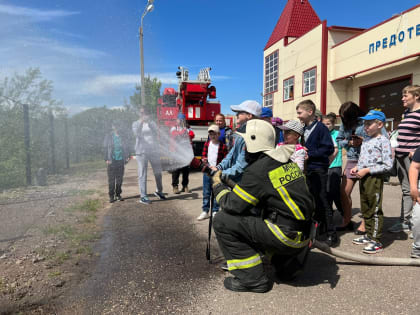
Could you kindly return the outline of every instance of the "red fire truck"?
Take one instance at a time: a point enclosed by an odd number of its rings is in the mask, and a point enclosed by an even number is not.
[[[204,68],[200,70],[196,80],[189,80],[189,70],[183,67],[178,67],[179,70],[176,74],[179,81],[177,92],[174,88],[165,88],[162,96],[159,100],[159,105],[157,109],[157,117],[161,127],[166,126],[168,129],[175,125],[178,113],[182,112],[186,117],[187,124],[191,127],[195,134],[193,141],[193,150],[195,156],[201,156],[204,143],[208,138],[207,129],[209,124],[214,121],[215,117],[221,110],[220,102],[216,100],[216,89],[211,83],[210,73],[211,68]]]

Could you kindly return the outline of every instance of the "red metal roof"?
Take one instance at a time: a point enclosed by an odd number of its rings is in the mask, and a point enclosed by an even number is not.
[[[308,0],[288,0],[288,1],[267,43],[264,49],[265,50],[280,40],[286,37],[299,37],[312,29],[321,23],[319,18],[314,10]]]

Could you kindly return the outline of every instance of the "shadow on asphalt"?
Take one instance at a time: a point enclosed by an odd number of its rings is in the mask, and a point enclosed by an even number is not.
[[[336,260],[327,254],[311,251],[309,254],[304,271],[296,280],[288,282],[282,281],[274,276],[274,281],[279,284],[283,283],[283,284],[292,286],[297,287],[306,287],[315,286],[321,284],[328,283],[332,289],[336,287],[340,278],[338,274],[339,269],[337,265]]]

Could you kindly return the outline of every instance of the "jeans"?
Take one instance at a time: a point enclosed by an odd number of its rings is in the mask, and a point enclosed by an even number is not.
[[[203,201],[202,210],[205,212],[209,212],[210,206],[210,202],[212,189],[212,185],[213,183],[212,178],[205,174],[203,174]],[[219,210],[219,206],[214,196],[213,197],[213,203],[212,212],[216,212]]]
[[[140,191],[140,197],[147,197],[147,172],[148,162],[150,161],[154,173],[156,184],[156,191],[160,193],[162,192],[162,171],[160,159],[159,155],[151,153],[145,153],[136,155],[136,159],[138,164],[138,180]]]
[[[412,217],[412,229],[414,241],[412,247],[412,253],[418,255],[420,255],[420,204],[416,203],[413,208]],[[420,180],[418,186],[420,190]]]
[[[410,195],[410,188],[408,174],[409,167],[411,162],[408,156],[402,157],[397,157],[397,175],[401,185],[402,192],[401,211],[400,220],[405,223],[409,225],[411,224],[411,219],[413,204]]]
[[[109,189],[109,196],[110,198],[114,198],[114,196],[120,196],[122,191],[121,186],[122,186],[124,170],[124,160],[112,160],[112,163],[107,166],[108,181]]]

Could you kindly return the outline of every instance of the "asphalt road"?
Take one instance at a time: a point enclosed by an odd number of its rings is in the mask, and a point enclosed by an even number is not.
[[[360,314],[419,314],[419,292],[420,267],[399,267],[365,266],[331,257],[315,249],[310,254],[304,274],[294,283],[276,283],[271,291],[265,294],[235,293],[224,289],[223,280],[226,275],[218,266],[222,259],[214,237],[212,244],[213,264],[208,264],[205,255],[208,221],[197,222],[196,217],[201,213],[202,173],[190,173],[191,193],[176,195],[168,193],[168,200],[159,201],[151,195],[153,203],[149,205],[139,204],[136,176],[136,162],[128,163],[123,190],[126,200],[112,205],[103,222],[104,234],[96,249],[100,256],[97,264],[88,278],[67,297],[63,298],[56,306],[59,314],[165,314],[170,313],[183,314],[187,313],[198,314],[327,314],[349,313]],[[409,257],[411,241],[406,233],[391,234],[385,233],[383,240],[386,249],[378,255],[393,257]],[[399,186],[386,185],[384,197],[385,229],[390,226],[399,215],[401,190]],[[341,235],[340,249],[360,254],[362,247],[350,244],[355,235],[350,231]],[[358,190],[354,189],[354,221],[360,221]],[[165,192],[170,192],[170,174],[164,173]],[[150,171],[148,181],[149,192],[154,192],[154,178]],[[341,220],[337,214],[337,223]]]

